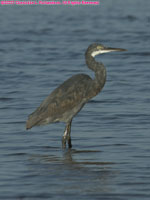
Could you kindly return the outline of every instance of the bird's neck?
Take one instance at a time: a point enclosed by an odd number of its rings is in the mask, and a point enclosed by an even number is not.
[[[104,86],[106,79],[106,70],[103,64],[103,63],[96,62],[94,58],[95,57],[90,56],[92,55],[85,54],[86,63],[89,69],[90,69],[95,72],[95,77],[93,81],[93,86],[95,90],[95,95],[96,95],[101,91]]]

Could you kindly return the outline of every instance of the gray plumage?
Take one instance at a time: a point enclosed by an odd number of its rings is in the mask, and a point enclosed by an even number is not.
[[[66,147],[66,141],[68,141],[68,145],[70,148],[72,147],[70,134],[71,130],[71,125],[72,119],[92,97],[96,96],[100,92],[104,86],[106,79],[106,70],[103,64],[95,61],[94,57],[99,54],[108,52],[113,51],[125,51],[124,49],[112,48],[105,47],[99,44],[91,44],[88,48],[85,54],[86,63],[89,69],[93,70],[95,73],[95,78],[91,79],[88,75],[84,74],[78,74],[73,76],[67,80],[52,92],[41,104],[28,118],[26,125],[26,129],[29,129],[35,126],[43,125],[55,122],[66,122],[66,127],[62,141],[63,147]]]

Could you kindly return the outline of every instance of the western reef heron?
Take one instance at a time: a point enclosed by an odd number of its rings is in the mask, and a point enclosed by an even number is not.
[[[94,58],[97,55],[110,52],[117,51],[127,51],[124,49],[118,48],[114,48],[106,47],[100,44],[95,43],[90,45],[87,49],[85,53],[85,58],[88,68],[95,72],[95,78],[93,79],[89,76],[85,74],[78,74],[73,76],[67,80],[63,83],[50,94],[33,113],[30,114],[26,123],[26,129],[30,129],[34,126],[44,125],[56,122],[65,122],[66,124],[65,130],[62,139],[62,145],[65,149],[66,145],[66,142],[68,142],[68,147],[70,148],[72,147],[71,140],[71,125],[73,117],[77,114],[88,101],[95,96],[101,91],[104,86],[106,79],[106,70],[104,65],[100,62],[96,62]]]

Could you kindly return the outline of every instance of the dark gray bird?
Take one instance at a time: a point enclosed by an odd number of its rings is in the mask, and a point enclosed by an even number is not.
[[[66,148],[66,142],[68,142],[68,147],[72,148],[70,132],[71,134],[71,125],[73,117],[77,114],[88,101],[95,96],[101,91],[104,86],[106,79],[106,70],[103,64],[95,61],[94,57],[99,54],[111,52],[116,51],[126,51],[125,49],[115,48],[106,47],[100,44],[91,44],[86,51],[85,56],[86,63],[89,69],[93,70],[95,73],[95,78],[93,79],[85,74],[78,74],[73,76],[67,80],[63,83],[50,94],[33,113],[29,115],[26,125],[26,129],[30,129],[34,126],[49,124],[55,122],[65,122],[66,126],[62,140],[62,146]]]

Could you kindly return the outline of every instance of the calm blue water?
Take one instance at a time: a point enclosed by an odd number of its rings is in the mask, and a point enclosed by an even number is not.
[[[127,199],[138,200],[150,198],[150,49],[150,16],[149,12],[150,1],[144,0],[127,0],[101,1],[99,6],[0,6],[0,199],[30,200],[37,199],[46,199],[63,200],[70,199],[74,200],[79,199],[125,200]],[[73,149],[64,151],[61,148],[61,138],[65,127],[63,123],[52,124],[44,127],[36,127],[28,131],[25,130],[25,123],[28,116],[54,88],[71,76],[78,73],[87,73],[93,77],[93,73],[85,66],[84,53],[90,43],[99,42],[107,46],[125,48],[129,51],[114,53],[99,56],[95,59],[103,62],[107,69],[107,82],[102,92],[85,106],[81,112],[74,118],[72,126],[72,137]]]

